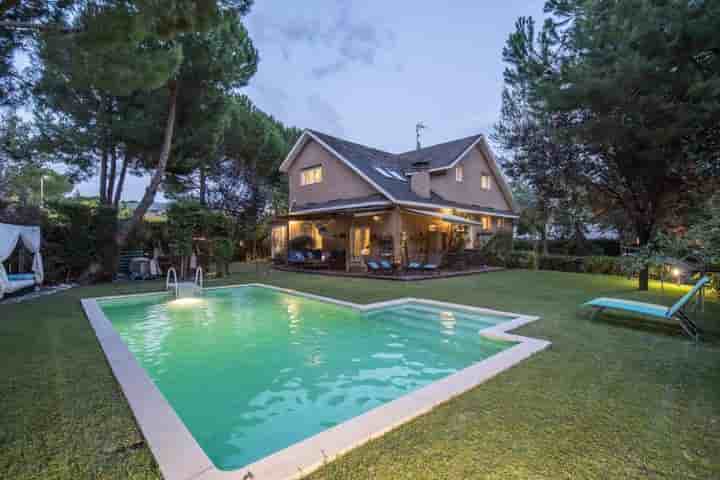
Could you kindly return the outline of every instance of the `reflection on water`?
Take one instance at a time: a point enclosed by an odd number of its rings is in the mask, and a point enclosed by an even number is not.
[[[132,351],[212,460],[220,469],[235,469],[450,374],[510,346],[477,335],[478,331],[499,321],[495,318],[413,304],[379,310],[364,314],[347,308],[256,287],[210,290],[200,302],[178,304],[163,297],[150,297],[142,301],[108,303],[103,309]]]

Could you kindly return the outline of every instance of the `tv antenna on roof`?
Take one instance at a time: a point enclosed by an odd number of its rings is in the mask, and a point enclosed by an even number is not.
[[[422,130],[429,128],[422,122],[418,122],[416,125],[416,149],[419,150],[421,149],[421,143],[420,139]]]

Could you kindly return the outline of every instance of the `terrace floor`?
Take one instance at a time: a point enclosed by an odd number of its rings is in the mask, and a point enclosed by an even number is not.
[[[593,321],[579,312],[578,304],[597,296],[613,296],[671,305],[687,289],[666,285],[663,293],[655,283],[651,292],[636,292],[635,283],[619,277],[553,272],[507,271],[426,282],[396,282],[348,278],[339,283],[335,277],[275,271],[256,273],[251,268],[210,284],[261,282],[357,302],[374,302],[403,296],[422,297],[542,316],[540,320],[516,330],[518,334],[551,340],[551,348],[529,359],[467,393],[357,449],[310,475],[309,479],[493,479],[720,478],[720,342],[715,337],[696,345],[680,335],[677,329],[650,328],[635,320]],[[6,479],[54,478],[155,479],[160,475],[80,305],[79,298],[141,292],[162,289],[160,281],[77,288],[24,303],[0,305],[0,471]],[[720,331],[720,301],[710,297],[700,323]]]
[[[358,278],[375,279],[395,281],[408,281],[431,280],[464,276],[501,271],[505,269],[498,267],[470,268],[462,270],[456,270],[442,269],[435,271],[399,271],[392,273],[379,273],[356,271],[348,272],[344,270],[340,270],[296,267],[290,266],[279,265],[272,268],[278,271],[311,274],[327,276]]]

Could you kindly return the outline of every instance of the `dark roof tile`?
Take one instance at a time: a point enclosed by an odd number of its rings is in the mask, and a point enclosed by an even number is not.
[[[421,197],[413,192],[410,187],[410,182],[387,177],[376,170],[376,166],[393,167],[397,170],[404,172],[411,168],[413,163],[419,161],[426,161],[430,164],[430,168],[439,168],[449,165],[456,159],[471,145],[482,136],[476,135],[449,142],[399,154],[394,154],[338,138],[318,131],[310,130],[310,132],[350,162],[357,169],[397,200],[407,202],[413,202],[433,204],[439,207],[451,207],[454,202],[446,201],[434,193],[430,199]],[[454,204],[459,208],[481,209],[487,211],[493,210],[483,207],[459,204]],[[499,213],[513,213],[499,211]]]

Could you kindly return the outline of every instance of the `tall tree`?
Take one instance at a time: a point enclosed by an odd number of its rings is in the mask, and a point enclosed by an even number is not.
[[[234,100],[224,135],[220,158],[209,173],[208,192],[208,202],[210,206],[224,212],[236,220],[236,234],[249,242],[254,257],[257,253],[257,245],[268,235],[268,220],[282,205],[286,196],[281,175],[278,170],[279,165],[287,154],[299,133],[297,129],[285,128],[282,124],[255,107],[247,97],[239,97]]]
[[[720,9],[718,2],[689,2],[680,0],[627,2],[595,0],[550,0],[545,4],[549,18],[541,35],[554,60],[551,64],[527,54],[522,66],[525,71],[540,72],[529,84],[536,106],[553,118],[561,117],[566,121],[552,126],[552,144],[577,146],[577,155],[573,155],[570,180],[579,185],[593,198],[601,198],[610,209],[621,210],[633,227],[641,245],[645,245],[664,224],[698,197],[698,193],[717,189],[720,152],[717,139],[720,122],[720,32],[717,28]],[[648,272],[646,268],[640,275],[640,289],[648,289]]]
[[[169,167],[165,187],[172,192],[195,191],[202,206],[207,204],[208,174],[218,159],[234,103],[235,92],[245,85],[257,68],[257,53],[246,31],[235,15],[225,14],[218,26],[211,31],[203,34],[183,35],[180,40],[186,58],[177,77],[184,87],[178,101],[177,138],[173,152],[173,162]]]
[[[194,0],[179,0],[160,2],[144,0],[117,2],[84,2],[82,11],[64,31],[73,31],[70,35],[58,34],[57,30],[44,33],[57,49],[68,52],[62,60],[70,63],[63,68],[67,75],[67,82],[100,92],[105,96],[130,98],[143,108],[136,112],[139,123],[149,125],[147,132],[156,133],[151,140],[147,135],[127,148],[138,150],[142,166],[154,170],[150,182],[138,206],[129,220],[121,225],[114,240],[118,247],[122,247],[150,207],[163,180],[172,151],[178,104],[183,87],[179,79],[184,61],[202,62],[200,58],[185,57],[181,38],[188,35],[208,34],[231,17],[239,24],[241,15],[247,13],[251,4],[249,0],[226,1]],[[112,175],[114,162],[109,163],[109,170],[103,170],[101,161],[100,174]],[[234,84],[243,84],[247,81],[247,75]],[[209,67],[205,73],[221,75]],[[163,125],[160,132],[151,125]],[[51,62],[59,56],[50,56],[47,61]],[[208,81],[219,81],[214,77]]]
[[[71,0],[48,1],[44,0],[0,0],[0,106],[16,105],[22,100],[20,95],[23,85],[23,81],[15,61],[16,53],[29,51],[39,32],[52,28],[52,25],[63,25],[63,21],[72,13],[75,1]]]
[[[561,208],[572,204],[581,194],[575,181],[576,171],[575,161],[579,151],[577,146],[568,142],[560,142],[555,138],[562,127],[570,123],[566,115],[548,111],[544,100],[537,90],[537,86],[547,73],[557,67],[558,59],[551,46],[552,39],[547,28],[536,33],[535,21],[529,17],[519,19],[516,23],[516,31],[511,34],[503,51],[503,58],[507,65],[504,73],[505,85],[502,96],[501,116],[493,131],[492,138],[505,151],[510,154],[502,160],[505,173],[518,185],[522,185],[533,200],[531,216],[541,238],[543,253],[548,254],[547,241],[551,222],[562,214]]]

